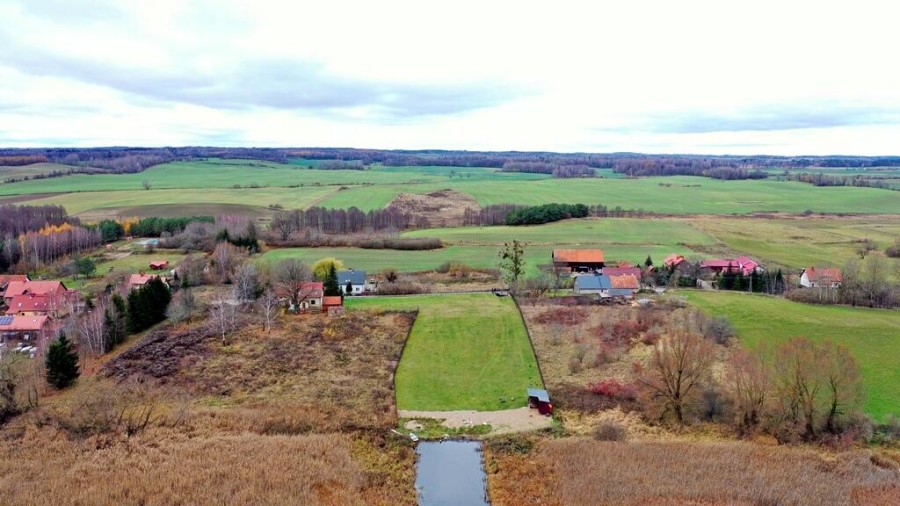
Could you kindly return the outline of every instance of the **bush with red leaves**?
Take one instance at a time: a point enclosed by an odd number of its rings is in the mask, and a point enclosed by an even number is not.
[[[637,388],[634,384],[626,383],[624,384],[617,380],[612,378],[588,385],[588,390],[593,394],[617,400],[630,401],[637,399]]]

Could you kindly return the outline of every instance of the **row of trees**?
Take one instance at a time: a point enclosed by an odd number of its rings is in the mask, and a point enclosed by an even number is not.
[[[800,173],[790,173],[786,171],[779,179],[803,182],[822,187],[845,186],[866,187],[886,189],[892,189],[891,184],[887,181],[863,175],[841,176],[827,175],[819,172],[813,173],[802,172]]]
[[[104,243],[111,242],[121,239],[127,235],[142,237],[159,237],[164,234],[176,234],[182,232],[190,222],[198,222],[215,223],[215,218],[211,216],[194,216],[190,217],[148,217],[137,220],[123,221],[106,219],[99,222],[96,227],[100,232]]]
[[[0,205],[0,228],[5,236],[17,237],[22,234],[31,231],[38,231],[48,226],[58,226],[68,223],[76,226],[80,223],[77,218],[69,217],[64,207],[56,205],[30,206]]]
[[[101,236],[99,231],[89,229],[79,226],[72,226],[65,224],[59,227],[47,227],[39,231],[28,231],[17,238],[9,234],[0,239],[0,272],[6,272],[12,270],[19,272],[26,272],[57,261],[69,255],[78,255],[88,252],[101,244]]]
[[[506,225],[516,226],[521,225],[528,225],[548,223],[573,218],[583,218],[589,215],[590,210],[585,204],[558,204],[554,203],[544,205],[527,207],[511,211],[506,218]]]
[[[285,242],[293,233],[308,230],[328,234],[351,234],[367,232],[392,231],[406,230],[420,223],[414,216],[395,208],[376,209],[365,212],[355,207],[347,209],[330,209],[318,207],[314,207],[306,210],[299,210],[283,211],[276,213],[271,222],[269,230],[278,238]]]
[[[726,180],[755,179],[763,179],[768,177],[768,173],[762,170],[748,168],[744,162],[732,159],[727,160],[716,157],[688,157],[649,157],[634,159],[620,160],[615,163],[613,170],[618,173],[624,174],[634,177],[686,175],[707,177]]]
[[[503,164],[501,171],[504,172],[537,173],[544,174],[548,174],[558,178],[595,177],[596,173],[595,168],[586,164],[580,164],[553,162],[529,161],[508,161]]]
[[[664,336],[654,347],[649,362],[640,373],[638,382],[654,415],[660,420],[670,420],[683,425],[691,416],[721,415],[725,410],[710,404],[723,402],[713,392],[723,391],[730,403],[730,419],[741,433],[747,434],[762,430],[774,435],[783,441],[814,440],[824,434],[837,434],[842,432],[861,404],[863,394],[859,368],[847,349],[830,341],[814,341],[801,337],[794,338],[776,348],[770,353],[753,353],[743,350],[736,350],[721,380],[713,374],[716,350],[710,341],[688,330]]]

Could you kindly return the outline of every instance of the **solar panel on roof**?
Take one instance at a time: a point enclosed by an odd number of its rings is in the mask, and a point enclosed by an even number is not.
[[[0,325],[10,325],[13,321],[13,316],[0,316]]]

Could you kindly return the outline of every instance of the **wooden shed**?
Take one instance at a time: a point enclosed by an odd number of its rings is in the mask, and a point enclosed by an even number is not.
[[[527,388],[527,394],[528,404],[531,409],[538,409],[539,414],[550,416],[553,411],[553,407],[550,401],[549,395],[547,391],[542,389]]]

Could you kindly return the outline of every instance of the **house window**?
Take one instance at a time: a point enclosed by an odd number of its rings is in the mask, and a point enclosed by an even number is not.
[[[316,305],[316,300],[311,300],[310,303],[310,305]]]

